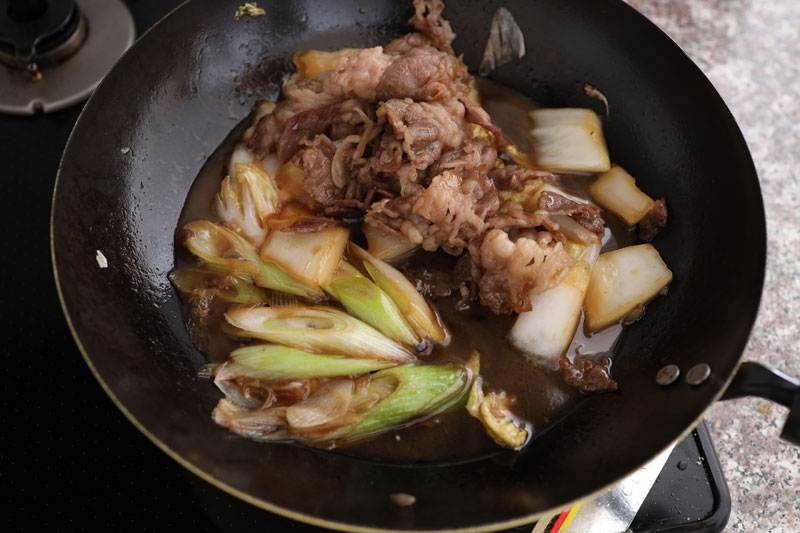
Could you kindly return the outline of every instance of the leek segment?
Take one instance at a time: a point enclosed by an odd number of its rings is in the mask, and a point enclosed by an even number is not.
[[[529,116],[532,127],[529,133],[532,150],[532,156],[537,166],[555,171],[568,172],[606,172],[611,168],[609,156],[603,134],[600,117],[593,111],[589,109],[570,108],[550,109],[543,108],[530,111]]]
[[[286,419],[290,428],[297,432],[309,432],[318,433],[320,429],[335,426],[344,425],[353,420],[360,420],[360,416],[353,414],[347,416],[353,396],[354,385],[353,380],[341,379],[329,381],[310,397],[286,408]]]
[[[657,250],[649,243],[617,249],[600,255],[592,271],[585,299],[587,330],[591,332],[598,331],[621,320],[631,313],[641,308],[667,286],[672,281],[672,273],[666,265]]]
[[[268,300],[268,291],[244,281],[234,276],[222,276],[208,270],[193,268],[181,268],[169,273],[169,279],[182,294],[189,295],[201,292],[206,295],[220,298],[227,302],[243,304],[258,304]]]
[[[376,258],[351,242],[349,246],[350,254],[366,271],[378,287],[384,290],[396,304],[418,336],[422,338],[429,338],[438,343],[445,345],[449,342],[449,334],[438,321],[436,315],[416,288],[402,273],[387,263]]]
[[[242,376],[252,378],[271,381],[348,376],[355,376],[391,367],[394,363],[365,359],[349,358],[338,355],[314,354],[286,346],[265,344],[260,344],[240,348],[232,352],[229,360],[219,366],[215,372],[215,380],[224,380]]]
[[[439,365],[404,365],[382,370],[356,378],[334,378],[312,385],[310,381],[276,382],[263,382],[251,379],[256,376],[251,373],[237,374],[243,366],[230,366],[226,363],[217,368],[217,384],[226,395],[219,403],[213,414],[215,422],[241,435],[260,440],[295,440],[308,443],[328,443],[335,440],[350,441],[366,438],[463,406],[472,382],[472,373],[464,367],[451,364]],[[308,396],[296,395],[298,399],[287,406],[285,400],[277,400],[276,392],[287,394],[291,389],[304,388],[315,391]]]
[[[398,342],[411,346],[417,345],[420,340],[408,323],[395,303],[381,288],[364,276],[354,267],[346,261],[342,261],[329,284],[323,288],[328,294],[343,304],[349,313],[362,320]]]
[[[471,374],[461,366],[449,365],[405,365],[378,372],[372,376],[369,388],[394,387],[393,392],[370,409],[363,413],[364,418],[341,437],[346,440],[353,440],[376,435],[421,418],[434,416],[464,405],[466,400],[471,380]]]
[[[204,262],[208,269],[219,274],[234,276],[242,280],[264,288],[290,293],[311,300],[318,300],[324,298],[324,293],[320,290],[309,286],[294,278],[273,264],[262,260],[254,246],[244,238],[232,230],[208,221],[200,220],[185,224],[180,234],[183,244],[195,255]]]
[[[383,360],[395,363],[411,362],[416,358],[407,348],[385,336],[370,326],[346,313],[330,307],[318,306],[258,307],[235,306],[228,310],[225,316],[228,323],[237,329],[231,332],[234,336],[255,338],[316,353],[344,355],[359,358]]]

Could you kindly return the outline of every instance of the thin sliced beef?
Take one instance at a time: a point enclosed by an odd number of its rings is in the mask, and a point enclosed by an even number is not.
[[[465,107],[466,117],[468,121],[478,125],[491,134],[493,145],[499,149],[511,144],[507,141],[498,127],[494,125],[489,115],[484,109],[473,102],[469,97],[462,94],[459,99]]]
[[[397,171],[401,166],[403,162],[403,147],[401,142],[393,132],[385,131],[381,136],[374,158],[376,165],[376,170],[383,173],[391,173]]]
[[[273,112],[261,118],[257,124],[253,135],[247,143],[248,148],[258,159],[263,159],[269,155],[275,147],[284,129],[284,125]]]
[[[531,229],[538,229],[547,231],[555,239],[561,242],[566,240],[559,230],[559,226],[550,217],[547,213],[539,212],[527,212],[520,204],[512,202],[503,203],[503,208],[504,212],[499,213],[491,217],[487,221],[487,226],[493,229],[500,229],[513,236],[518,234],[523,231]]]
[[[468,243],[485,232],[487,228],[486,219],[495,214],[499,206],[499,199],[493,182],[488,176],[488,172],[495,164],[496,152],[487,139],[475,138],[462,143],[460,147],[448,150],[424,172],[431,177],[421,176],[412,164],[405,163],[392,175],[398,180],[401,190],[400,197],[374,204],[365,219],[369,223],[390,233],[401,234],[413,242],[421,244],[425,250],[433,251],[440,247],[454,255],[460,254]]]
[[[497,209],[499,202],[494,186],[487,176],[476,173],[464,180],[454,171],[447,171],[434,178],[425,190],[390,200],[384,200],[373,205],[365,217],[365,221],[389,233],[401,234],[414,243],[421,244],[425,250],[433,251],[441,247],[452,255],[459,255],[468,243],[486,230],[485,218]]]
[[[511,164],[492,169],[489,174],[494,181],[497,188],[501,190],[513,190],[518,191],[523,189],[526,182],[536,179],[542,179],[548,182],[556,183],[557,179],[555,175],[548,171],[540,170],[535,170],[515,164]]]
[[[341,223],[333,218],[319,217],[300,217],[291,224],[280,229],[280,231],[287,232],[303,233],[316,232],[329,227],[338,227]]]
[[[337,205],[337,200],[343,198],[344,192],[342,188],[336,186],[332,178],[331,165],[336,149],[334,144],[326,135],[318,135],[310,142],[306,148],[297,153],[296,158],[304,171],[304,188],[311,198],[318,204],[325,207]]]
[[[660,229],[666,225],[667,221],[667,209],[664,198],[655,201],[655,205],[645,215],[639,222],[639,236],[642,241],[650,241]]]
[[[342,102],[339,106],[337,111],[333,116],[328,134],[331,139],[340,139],[351,135],[360,134],[371,128],[376,127],[375,120],[375,112],[374,105],[357,99],[350,99]],[[373,137],[370,137],[367,142],[371,141]]]
[[[563,248],[562,244],[548,232],[530,230],[511,240],[506,232],[498,229],[492,229],[485,236],[479,247],[471,245],[470,252],[484,270],[478,283],[480,302],[497,314],[509,314],[513,312],[523,312],[531,309],[530,293],[539,294],[557,285],[563,278],[567,270],[574,260]]]
[[[446,171],[432,180],[431,184],[413,205],[413,213],[432,223],[427,228],[427,234],[422,243],[424,250],[435,250],[439,245],[454,256],[460,253],[470,240],[482,233],[485,227],[484,220],[489,211],[495,211],[499,203],[493,184],[486,178],[473,177],[464,181],[456,172]]]
[[[419,173],[415,167],[409,163],[404,163],[393,175],[399,185],[401,196],[409,196],[422,194],[426,190],[424,186],[418,183]]]
[[[330,125],[334,115],[337,111],[340,104],[336,103],[317,109],[312,109],[296,114],[286,122],[277,144],[277,153],[279,161],[283,163],[291,159],[300,148],[303,139],[312,139],[318,135],[324,134]]]
[[[375,88],[375,98],[371,101],[398,98],[411,98],[416,101],[441,101],[460,96],[466,98],[469,93],[467,82],[471,79],[463,62],[454,56],[440,51],[430,46],[414,47],[401,55],[386,55],[390,62],[377,81]]]
[[[572,217],[576,222],[593,232],[599,235],[603,235],[604,229],[604,222],[598,209],[588,204],[579,203],[569,199],[559,194],[548,191],[544,191],[540,193],[538,204],[539,209],[550,215],[564,215]]]
[[[452,30],[449,21],[441,17],[444,6],[443,0],[414,0],[413,4],[416,11],[409,21],[415,28],[431,40],[437,48],[446,52],[455,55],[451,45],[456,36]]]
[[[301,142],[305,139],[312,139],[318,135],[325,134],[332,139],[338,139],[363,132],[366,126],[375,123],[370,118],[373,113],[371,108],[363,102],[356,99],[350,99],[321,108],[308,110],[295,115],[287,121],[277,143],[277,153],[279,161],[283,163],[291,159],[301,146]]]
[[[439,160],[434,163],[428,170],[428,175],[435,176],[446,170],[456,171],[465,178],[472,174],[487,175],[494,168],[497,158],[497,152],[489,141],[484,138],[474,138],[467,141],[460,147],[444,152]]]
[[[323,133],[330,124],[327,112],[318,117],[310,110],[323,110],[330,106],[352,99],[370,103],[396,98],[411,98],[418,101],[448,100],[457,97],[465,99],[470,90],[466,83],[470,78],[465,66],[458,58],[427,45],[408,48],[403,54],[386,54],[381,47],[357,50],[342,55],[337,62],[335,69],[323,72],[314,78],[308,78],[287,84],[284,88],[284,98],[270,115],[263,116],[247,146],[261,159],[272,153],[283,134],[287,135],[283,152],[284,157],[291,157],[292,151],[304,134],[310,138],[315,134]],[[306,112],[310,114],[292,121],[291,131],[283,132],[295,116]],[[335,140],[341,133],[335,130],[335,124],[334,131],[330,132]]]
[[[384,53],[391,55],[401,55],[416,47],[432,45],[430,38],[420,33],[412,32],[394,40],[384,46]]]
[[[322,92],[317,92],[320,85],[315,79],[306,79],[293,84],[288,84],[284,89],[286,98],[277,104],[273,112],[261,118],[256,126],[254,134],[248,142],[247,146],[258,158],[262,159],[275,151],[278,141],[284,130],[285,124],[296,115],[312,109],[322,109],[339,101],[338,97]]]
[[[578,388],[585,393],[591,393],[617,390],[618,386],[617,382],[611,379],[609,372],[610,361],[606,358],[603,362],[599,362],[583,357],[576,357],[574,361],[570,361],[568,357],[565,355],[559,359],[559,372],[562,378],[565,382]]]
[[[373,103],[378,99],[376,89],[379,80],[384,76],[386,72],[399,58],[385,54],[381,46],[367,49],[359,50],[353,54],[344,56],[337,64],[336,69],[322,73],[316,78],[322,82],[323,91],[343,98],[354,96]]]
[[[453,285],[459,292],[459,299],[455,307],[460,310],[468,308],[471,302],[477,298],[479,289],[478,286],[482,273],[481,267],[473,258],[471,253],[463,253],[459,258],[454,268],[452,281]]]
[[[400,140],[402,148],[409,162],[418,170],[422,170],[433,164],[439,158],[443,149],[459,147],[466,138],[463,106],[456,100],[442,103],[415,102],[409,98],[389,100],[380,105],[377,112],[379,119],[384,116],[396,139]]]
[[[359,135],[352,135],[340,140],[332,161],[331,170],[332,176],[332,180],[337,187],[346,187],[351,180],[350,172],[353,167],[360,157],[358,152],[363,137]]]

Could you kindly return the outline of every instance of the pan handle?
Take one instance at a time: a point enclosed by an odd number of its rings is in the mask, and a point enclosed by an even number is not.
[[[759,363],[747,361],[741,364],[736,375],[728,388],[722,396],[722,400],[738,398],[746,396],[755,396],[771,400],[789,408],[789,413],[781,434],[781,438],[793,444],[800,446],[800,381]]]

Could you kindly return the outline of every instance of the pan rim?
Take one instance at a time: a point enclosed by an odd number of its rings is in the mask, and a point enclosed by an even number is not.
[[[214,486],[256,507],[297,521],[341,531],[370,532],[451,532],[478,533],[521,526],[569,507],[578,502],[592,499],[614,486],[631,474],[633,470],[584,496],[550,509],[524,516],[516,519],[460,528],[428,530],[390,529],[356,525],[321,518],[282,507],[250,495],[231,486],[194,465],[153,434],[124,406],[102,378],[89,356],[73,323],[61,285],[56,254],[55,215],[59,186],[66,156],[74,134],[82,121],[86,107],[92,102],[95,92],[85,104],[72,128],[59,164],[53,189],[50,214],[50,252],[56,289],[61,307],[73,338],[84,360],[106,394],[129,421],[156,446],[188,471]],[[632,6],[621,0],[606,0],[622,6],[670,41],[684,56],[688,67],[694,70],[720,100],[736,131],[736,142],[740,143],[747,160],[746,173],[753,176],[758,191],[759,229],[758,301],[746,320],[748,325],[734,370],[727,377],[723,385],[693,422],[666,446],[656,452],[635,469],[640,468],[655,456],[682,440],[694,430],[714,404],[722,397],[734,378],[742,362],[742,357],[759,313],[763,295],[767,255],[767,240],[765,211],[758,174],[746,141],[736,120],[725,101],[705,74],[672,37]],[[137,39],[143,38],[191,2],[187,0],[156,23]],[[112,68],[113,69],[136,46],[135,42]]]

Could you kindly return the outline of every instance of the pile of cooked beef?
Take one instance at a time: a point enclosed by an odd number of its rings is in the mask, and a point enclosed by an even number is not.
[[[401,236],[428,251],[442,250],[461,257],[455,269],[462,304],[476,297],[498,315],[530,310],[529,293],[541,293],[559,283],[573,260],[563,247],[564,237],[550,215],[567,215],[590,230],[602,234],[604,225],[597,210],[548,191],[539,196],[538,210],[530,213],[517,202],[501,202],[498,190],[521,190],[529,179],[557,180],[551,173],[514,164],[504,149],[509,145],[484,109],[470,99],[470,76],[464,63],[454,55],[451,45],[455,35],[441,13],[444,6],[440,0],[414,0],[415,13],[410,21],[416,30],[381,47],[343,51],[333,69],[286,84],[283,99],[270,114],[261,119],[248,146],[260,159],[274,153],[282,164],[290,160],[304,169],[304,188],[320,213],[332,219],[359,219],[389,234]]]

